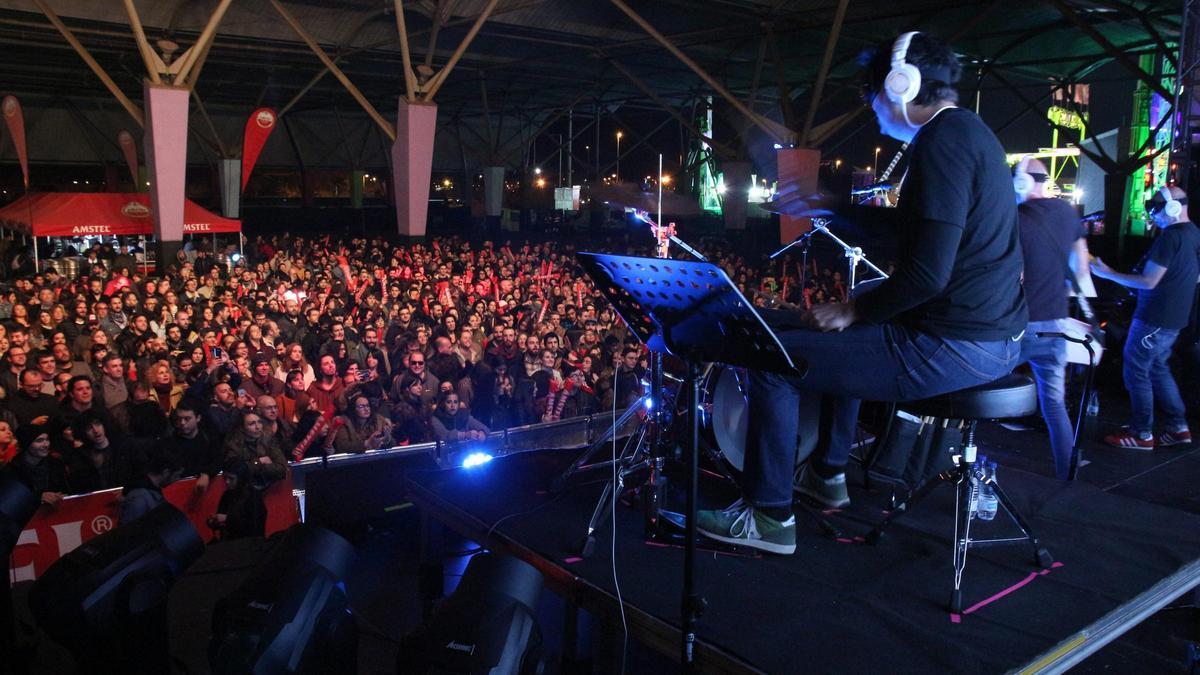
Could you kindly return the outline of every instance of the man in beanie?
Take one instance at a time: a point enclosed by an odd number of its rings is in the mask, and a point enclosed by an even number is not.
[[[269,357],[264,354],[257,354],[251,358],[251,378],[242,383],[242,387],[250,398],[256,402],[260,396],[276,397],[282,395],[284,391],[284,383],[273,375],[273,369]]]

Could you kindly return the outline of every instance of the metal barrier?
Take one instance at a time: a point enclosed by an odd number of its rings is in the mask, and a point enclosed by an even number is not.
[[[614,417],[611,411],[557,421],[516,427],[491,433],[485,441],[451,443],[433,442],[368,451],[361,453],[345,453],[307,459],[289,464],[293,477],[294,492],[303,500],[305,474],[321,470],[326,466],[348,466],[354,464],[392,460],[420,454],[430,454],[443,468],[454,468],[460,465],[456,460],[466,453],[481,452],[496,457],[523,452],[554,449],[572,450],[584,448],[605,433],[613,423]],[[635,430],[641,419],[633,415],[617,432],[617,438],[625,437]]]

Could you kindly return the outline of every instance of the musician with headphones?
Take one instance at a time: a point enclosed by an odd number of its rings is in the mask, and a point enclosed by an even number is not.
[[[923,398],[990,382],[1009,373],[1016,364],[1028,315],[1021,283],[1022,263],[1011,174],[1000,142],[976,113],[956,106],[960,64],[950,47],[926,33],[907,33],[881,47],[866,65],[864,97],[884,134],[909,144],[909,164],[899,192],[899,260],[895,273],[872,291],[848,302],[813,307],[808,328],[779,329],[780,342],[807,370],[801,377],[751,371],[748,384],[749,416],[741,500],[726,509],[700,512],[696,523],[706,537],[776,553],[795,551],[795,519],[791,512],[796,438],[815,434],[816,428],[802,428],[797,409],[819,399],[897,401]],[[832,448],[812,468],[831,496],[845,485],[846,448]]]
[[[1074,443],[1074,430],[1065,405],[1065,379],[1067,359],[1067,342],[1061,338],[1039,337],[1038,333],[1062,333],[1068,331],[1067,319],[1069,315],[1068,294],[1071,287],[1092,288],[1088,265],[1087,232],[1073,206],[1048,194],[1049,178],[1046,168],[1039,160],[1026,156],[1014,166],[1013,185],[1017,200],[1021,244],[1025,263],[1023,284],[1029,309],[1029,322],[1021,342],[1021,362],[1029,362],[1037,384],[1039,404],[1048,429],[1057,478],[1064,480],[1069,478],[1071,456]]]
[[[1174,186],[1163,186],[1145,206],[1149,220],[1160,232],[1134,273],[1117,273],[1097,257],[1091,263],[1092,274],[1138,291],[1137,305],[1123,351],[1123,377],[1131,402],[1131,418],[1127,427],[1104,438],[1105,443],[1115,447],[1140,450],[1191,444],[1192,439],[1185,417],[1185,407],[1168,364],[1173,345],[1181,329],[1187,326],[1200,269],[1200,230],[1189,218],[1186,193]],[[1162,415],[1162,432],[1154,436],[1154,414],[1156,405]]]

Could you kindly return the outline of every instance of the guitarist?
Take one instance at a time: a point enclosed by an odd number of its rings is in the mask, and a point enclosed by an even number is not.
[[[1029,322],[1021,342],[1021,362],[1029,362],[1037,384],[1039,404],[1048,428],[1057,479],[1068,480],[1074,439],[1073,428],[1065,406],[1065,376],[1067,360],[1067,342],[1061,338],[1037,337],[1038,332],[1066,332],[1065,320],[1068,316],[1068,273],[1077,280],[1074,285],[1091,288],[1086,232],[1074,208],[1064,201],[1047,195],[1048,171],[1038,159],[1026,157],[1016,165],[1012,182],[1017,199],[1021,243],[1025,261],[1023,283],[1029,308]]]
[[[1115,447],[1148,451],[1160,447],[1190,445],[1192,440],[1185,416],[1186,411],[1177,385],[1170,371],[1168,360],[1181,329],[1187,327],[1200,269],[1200,232],[1189,216],[1186,193],[1175,187],[1163,186],[1146,205],[1147,216],[1160,232],[1135,273],[1119,273],[1097,258],[1091,264],[1093,274],[1137,291],[1138,298],[1133,321],[1130,327],[1123,352],[1123,378],[1131,400],[1131,418],[1128,426],[1104,438],[1106,444]],[[1156,438],[1154,434],[1154,410],[1156,405],[1163,414],[1163,430]]]

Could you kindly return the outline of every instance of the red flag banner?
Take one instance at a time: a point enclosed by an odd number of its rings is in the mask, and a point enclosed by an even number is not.
[[[8,95],[0,103],[0,113],[2,113],[10,133],[22,169],[25,189],[29,189],[29,170],[24,121],[22,108],[16,96]]]
[[[252,113],[246,123],[244,132],[243,151],[241,174],[241,189],[244,191],[251,173],[267,139],[277,123],[277,115],[271,108],[260,108]]]
[[[139,165],[138,161],[136,141],[130,132],[123,130],[118,133],[117,140],[130,172],[135,192],[140,192],[138,171]]]
[[[15,582],[36,580],[57,560],[90,539],[116,527],[119,521],[121,489],[113,489],[65,498],[55,506],[43,505],[20,533],[9,563],[10,579]],[[207,524],[208,517],[215,513],[225,486],[223,476],[213,479],[208,490],[202,494],[195,493],[195,478],[176,482],[163,489],[166,501],[183,511],[206,542],[213,539],[214,534]],[[266,535],[286,529],[299,521],[299,509],[292,491],[291,473],[285,479],[274,483],[263,494],[267,510]]]

